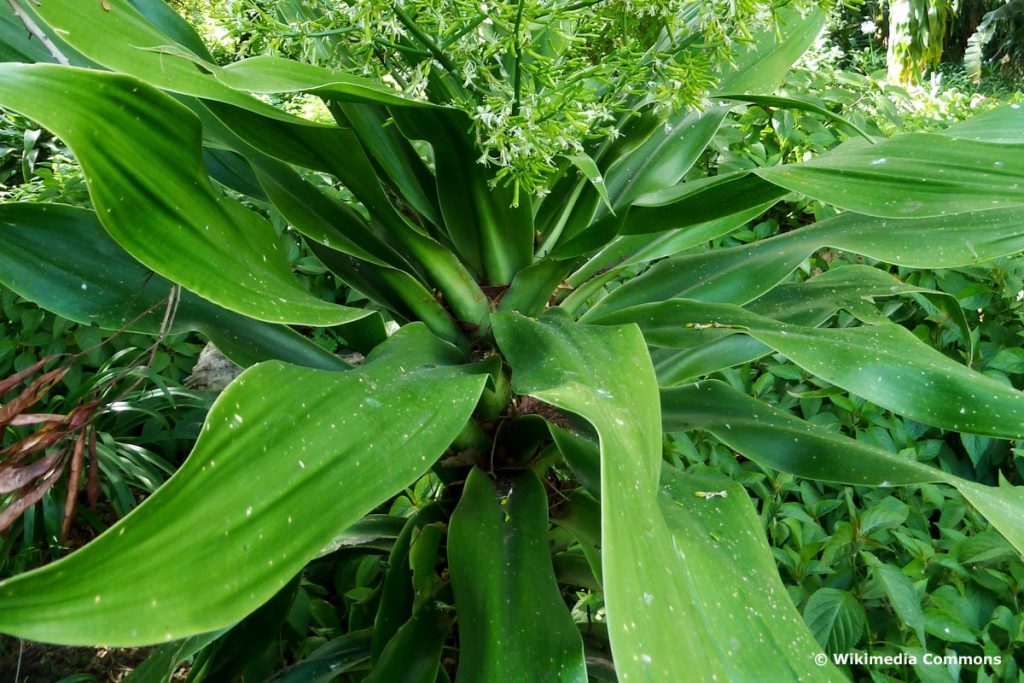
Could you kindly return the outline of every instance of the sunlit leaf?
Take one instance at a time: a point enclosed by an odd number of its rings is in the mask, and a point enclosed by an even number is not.
[[[277,362],[262,363],[243,374],[216,400],[190,458],[162,488],[92,543],[57,562],[0,583],[0,630],[12,635],[61,644],[137,645],[168,641],[218,629],[238,621],[273,595],[342,530],[425,472],[464,426],[482,389],[484,377],[444,364],[457,358],[454,350],[432,338],[420,325],[405,328],[374,353],[360,369],[342,373],[298,368]]]

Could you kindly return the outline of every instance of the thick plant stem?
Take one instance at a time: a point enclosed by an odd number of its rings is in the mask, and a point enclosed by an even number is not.
[[[428,277],[443,295],[448,306],[459,321],[471,327],[475,335],[484,334],[489,328],[488,316],[489,312],[489,301],[467,268],[450,252],[434,241],[409,229],[395,236],[409,252],[423,267]]]
[[[21,21],[32,36],[37,38],[55,60],[58,63],[65,66],[69,66],[70,62],[67,58],[42,30],[29,14],[24,10],[16,0],[7,0],[13,12]]]

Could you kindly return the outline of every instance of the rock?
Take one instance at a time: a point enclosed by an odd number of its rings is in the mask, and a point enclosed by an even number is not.
[[[186,387],[198,391],[211,391],[220,392],[225,388],[241,373],[243,369],[230,360],[220,352],[212,342],[208,342],[201,352],[198,360],[191,373],[183,382]]]

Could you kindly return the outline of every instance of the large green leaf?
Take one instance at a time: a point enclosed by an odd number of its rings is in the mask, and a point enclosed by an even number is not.
[[[779,322],[730,304],[713,304],[679,299],[627,309],[602,319],[606,324],[637,323],[651,345],[688,347],[698,340],[732,334],[747,334],[780,353],[809,372],[885,408],[928,424],[959,431],[1010,438],[1024,438],[1024,394],[955,361],[929,346],[901,326],[886,322],[864,327],[822,329]]]
[[[576,288],[614,268],[643,263],[670,256],[728,234],[766,211],[772,205],[767,203],[748,210],[735,213],[707,222],[667,231],[657,235],[635,234],[620,235],[606,245],[567,278],[567,283]]]
[[[393,114],[405,136],[430,142],[436,168],[436,191],[448,234],[461,255],[482,273],[486,284],[507,286],[518,271],[531,263],[535,238],[529,197],[517,198],[506,184],[497,182],[492,171],[487,170],[478,163],[480,154],[473,142],[470,119],[462,112],[443,110],[424,112],[395,110]]]
[[[738,391],[719,381],[705,381],[662,391],[663,424],[666,431],[706,430],[731,448],[764,466],[803,477],[838,483],[887,487],[936,482],[946,482],[956,487],[1020,552],[1024,554],[1024,487],[1005,484],[993,487],[965,480],[943,471],[840,434],[823,430],[790,414],[769,406]]]
[[[405,683],[433,683],[437,680],[443,646],[454,619],[455,615],[438,603],[431,601],[419,609],[397,632],[388,643],[369,675],[364,680],[368,683],[389,683],[396,680]]]
[[[460,431],[476,405],[485,377],[443,364],[458,360],[455,350],[432,337],[421,324],[404,328],[355,370],[342,373],[303,369],[272,361],[249,369],[216,400],[191,457],[169,481],[135,510],[86,547],[53,564],[0,583],[0,631],[25,638],[67,644],[137,645],[167,641],[213,630],[238,621],[275,593],[340,532],[426,471]]]
[[[750,245],[683,255],[661,261],[641,276],[623,285],[598,303],[583,319],[596,321],[609,312],[640,304],[656,302],[671,298],[686,298],[712,302],[743,304],[757,298],[784,280],[805,259],[819,249],[830,247],[903,266],[918,268],[947,268],[968,265],[1024,250],[1024,234],[1020,221],[1021,209],[1013,208],[917,219],[886,219],[853,214],[843,214],[791,232]]]
[[[417,226],[394,207],[376,173],[372,162],[351,130],[297,125],[262,116],[248,109],[206,101],[206,106],[233,134],[245,141],[245,148],[236,150],[245,155],[252,146],[260,149],[260,155],[269,155],[283,161],[334,174],[373,215],[374,221],[386,227],[387,235],[409,255],[411,261],[419,263],[462,321],[479,326],[486,322],[488,302],[469,271],[450,250],[427,235],[422,227]],[[257,159],[256,166],[266,168],[265,164]]]
[[[953,137],[988,142],[1008,144],[1024,144],[1024,108],[1019,104],[1013,103],[974,116],[951,126],[939,133]]]
[[[708,646],[715,649],[726,666],[728,681],[841,680],[841,675],[832,666],[822,667],[815,663],[817,644],[786,593],[756,510],[743,486],[718,476],[685,474],[665,464],[662,469],[662,491],[658,501],[672,536],[674,547],[687,568],[692,600],[696,604],[692,616],[710,636]],[[787,654],[764,657],[765,650]],[[701,672],[704,680],[715,679]]]
[[[601,519],[603,582],[609,632],[617,673],[622,680],[689,680],[697,670],[706,680],[808,680],[833,678],[829,669],[815,669],[807,637],[793,646],[791,635],[800,631],[794,613],[785,621],[776,618],[773,602],[763,600],[764,592],[725,588],[717,571],[712,547],[684,554],[677,545],[676,536],[701,525],[696,519],[679,517],[688,508],[671,504],[680,511],[666,516],[661,501],[661,471],[660,414],[653,371],[641,337],[634,326],[600,328],[576,324],[557,314],[539,322],[509,314],[495,315],[494,333],[513,370],[514,389],[585,417],[599,433],[601,458]],[[788,643],[782,655],[767,659],[755,644],[767,640]],[[708,612],[710,606],[731,616],[723,617]]]
[[[793,64],[805,53],[825,27],[825,13],[818,7],[802,13],[798,10],[784,9],[778,11],[779,27],[768,27],[757,33],[749,43],[738,48],[738,52],[732,64],[726,67],[716,89],[716,93],[773,93],[781,86]]]
[[[84,324],[115,330],[128,326],[135,331],[158,333],[173,283],[146,269],[116,244],[103,229],[93,212],[65,205],[8,203],[0,205],[0,233],[7,248],[0,252],[0,283],[59,316]],[[288,327],[246,318],[186,291],[182,293],[168,333],[195,330],[204,334],[235,362],[243,366],[274,359],[316,368],[342,370],[350,365]]]
[[[582,640],[558,589],[547,542],[548,530],[546,491],[530,470],[516,479],[504,505],[499,503],[496,492],[485,473],[475,468],[470,474],[449,526],[448,549],[449,568],[459,616],[460,659],[458,681],[587,681]]]
[[[999,144],[924,133],[903,135],[875,144],[852,140],[829,152],[807,162],[755,169],[755,173],[770,182],[829,204],[868,215],[895,218],[925,217],[990,209],[1024,206],[1024,146]]]
[[[98,63],[164,89],[206,100],[220,118],[232,117],[228,126],[250,143],[278,158],[335,173],[428,271],[433,282],[462,321],[474,326],[486,326],[487,300],[459,262],[446,249],[419,233],[415,224],[404,218],[388,200],[359,143],[348,129],[312,123],[283,112],[248,94],[249,89],[261,92],[285,92],[310,91],[331,99],[424,107],[425,103],[407,100],[375,82],[277,58],[256,58],[222,68],[208,63],[179,46],[171,46],[169,38],[152,26],[124,0],[111,0],[109,10],[68,0],[53,0],[40,7],[42,18],[70,42]]]
[[[645,194],[636,199],[621,227],[622,234],[640,234],[660,232],[718,220],[758,208],[764,211],[789,192],[744,170],[695,180]]]
[[[35,6],[35,12],[69,44],[97,63],[118,72],[131,75],[164,89],[241,106],[281,120],[297,122],[301,120],[258,100],[243,92],[294,92],[304,90],[318,90],[326,95],[350,98],[356,100],[420,106],[425,104],[409,100],[373,81],[274,57],[258,57],[223,67],[205,61],[202,54],[191,53],[187,48],[198,48],[192,36],[165,23],[155,26],[127,0],[106,0],[101,3],[83,3],[77,0],[48,0]]]
[[[782,284],[747,305],[749,311],[770,317],[779,322],[816,327],[827,321],[839,310],[844,309],[865,322],[873,323],[889,321],[875,307],[874,300],[884,297],[920,294],[956,326],[967,349],[967,358],[974,356],[970,329],[963,311],[955,296],[907,284],[879,269],[862,265],[849,265],[831,270],[804,282]],[[660,349],[652,352],[660,385],[667,386],[758,358],[771,352],[770,347],[753,338],[724,332],[724,336],[711,340],[706,337],[720,333],[704,333],[701,337],[693,336],[693,345],[679,350]]]
[[[223,307],[266,321],[320,325],[338,324],[363,317],[367,312],[327,303],[310,295],[291,274],[283,244],[268,221],[232,200],[218,195],[207,178],[201,159],[199,123],[191,113],[168,96],[133,79],[97,71],[54,66],[0,64],[0,103],[39,122],[66,141],[82,165],[97,214],[112,237],[137,259],[156,272]],[[69,101],[77,102],[75,107],[64,106]]]

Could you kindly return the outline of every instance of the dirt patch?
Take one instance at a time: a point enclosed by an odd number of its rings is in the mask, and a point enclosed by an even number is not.
[[[91,674],[98,681],[104,683],[116,683],[122,680],[152,652],[152,648],[114,649],[102,648],[74,648],[24,641],[8,637],[0,637],[0,681],[16,683],[52,683],[73,674]]]

